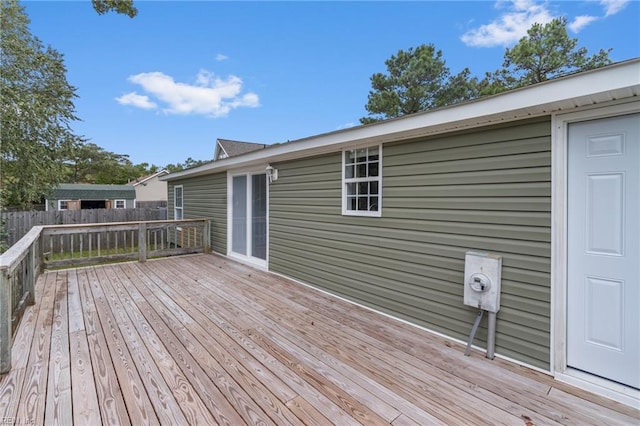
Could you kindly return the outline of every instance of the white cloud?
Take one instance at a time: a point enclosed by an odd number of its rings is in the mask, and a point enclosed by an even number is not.
[[[226,55],[219,53],[215,56],[215,60],[218,61],[224,61],[230,58]]]
[[[144,109],[155,109],[158,105],[151,101],[150,101],[149,97],[144,95],[140,95],[135,92],[131,92],[115,99],[119,103],[123,105],[129,105]]]
[[[176,82],[172,77],[161,72],[142,73],[130,76],[128,80],[141,86],[144,91],[155,98],[163,107],[163,112],[170,114],[176,114],[187,115],[192,114],[219,117],[225,116],[233,109],[241,107],[259,107],[259,98],[257,94],[251,92],[242,94],[242,81],[238,76],[230,75],[225,78],[221,78],[206,70],[200,70],[194,84]],[[148,96],[142,96],[132,93],[137,96],[148,100]]]
[[[605,17],[613,15],[617,13],[626,7],[630,0],[601,0],[600,3],[605,9]]]
[[[604,7],[604,16],[600,17],[589,15],[584,15],[575,17],[573,21],[568,25],[569,29],[576,33],[578,32],[591,23],[599,19],[608,17],[617,13],[624,9],[631,0],[600,0],[600,4]]]
[[[510,1],[498,1],[495,6],[498,8],[506,7],[507,10],[497,19],[490,23],[468,31],[462,35],[461,39],[466,45],[476,47],[506,46],[517,42],[525,35],[527,31],[534,23],[545,24],[551,21],[554,17],[551,12],[547,9],[546,3],[539,3],[533,0],[512,0]]]
[[[577,33],[585,27],[591,23],[599,19],[598,17],[589,15],[582,15],[574,18],[572,22],[568,24],[568,28],[575,33]]]

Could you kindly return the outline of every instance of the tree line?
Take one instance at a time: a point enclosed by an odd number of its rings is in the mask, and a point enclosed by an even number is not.
[[[37,203],[59,183],[122,184],[164,168],[171,172],[197,166],[207,162],[190,158],[183,162],[162,167],[147,163],[133,164],[127,155],[110,152],[74,133],[70,125],[78,120],[75,108],[76,88],[67,81],[63,55],[30,33],[28,16],[17,0],[0,0],[0,97],[2,101],[0,113],[0,206],[11,206],[28,209],[32,204]],[[453,104],[547,80],[571,72],[599,67],[610,63],[607,49],[590,56],[585,48],[579,48],[577,39],[568,38],[566,19],[557,19],[545,25],[535,24],[514,48],[505,50],[503,66],[495,71],[485,73],[483,78],[473,77],[469,67],[454,75],[447,66],[442,52],[431,43],[399,51],[385,62],[387,73],[374,73],[371,79],[371,88],[365,108],[369,115],[359,120],[365,124]],[[133,17],[138,13],[131,0],[91,0],[95,11],[100,14],[112,11]]]
[[[9,206],[27,209],[36,204],[59,183],[122,184],[164,168],[172,172],[199,165],[205,162],[188,158],[184,163],[170,164],[161,167],[145,163],[133,164],[127,155],[110,152],[74,133],[70,125],[78,120],[75,108],[76,88],[67,81],[63,55],[30,33],[29,26],[30,22],[24,8],[15,0],[0,0],[0,97],[2,101],[0,112],[0,206]],[[132,17],[138,13],[131,0],[92,0],[93,8],[100,14],[112,11]]]
[[[485,73],[483,78],[473,77],[469,68],[463,69],[460,73],[452,75],[443,57],[443,53],[432,44],[425,44],[406,50],[400,50],[385,62],[387,73],[374,73],[371,78],[371,87],[365,107],[369,115],[360,119],[362,125],[453,104],[541,82],[574,72],[597,68],[611,63],[609,56],[611,49],[602,50],[590,56],[586,48],[578,46],[578,38],[569,38],[567,31],[567,19],[557,18],[546,24],[534,24],[514,47],[505,49],[502,67],[494,71]]]

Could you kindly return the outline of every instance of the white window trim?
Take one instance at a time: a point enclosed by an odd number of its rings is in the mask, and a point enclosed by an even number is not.
[[[567,205],[568,189],[567,173],[568,169],[568,124],[584,121],[640,112],[640,103],[625,101],[613,102],[608,105],[585,108],[575,112],[552,115],[552,182],[551,285],[551,339],[550,343],[551,361],[551,372],[557,380],[571,384],[592,392],[635,407],[640,399],[640,391],[599,377],[570,368],[567,364],[567,278],[568,238],[567,231],[568,209]]]
[[[58,210],[68,210],[68,204],[70,200],[58,200]],[[62,203],[65,202],[67,203],[67,208],[62,209]]]
[[[183,185],[175,185],[174,188],[174,200],[173,198],[174,206],[174,220],[183,220],[184,218],[184,192]],[[177,208],[176,201],[176,189],[180,187],[181,193],[181,206]],[[176,213],[179,209],[181,213],[181,219],[177,219],[177,215]]]
[[[342,215],[347,216],[382,217],[382,206],[383,194],[382,181],[383,159],[383,144],[371,145],[353,146],[342,150],[341,164],[342,174],[341,182],[342,188]],[[376,145],[378,147],[379,155],[378,166],[379,170],[377,178],[378,186],[378,211],[364,211],[360,210],[356,211],[347,209],[347,196],[345,176],[345,160],[346,152],[356,149],[369,148],[375,147]],[[374,179],[366,178],[361,181],[371,181]],[[350,182],[357,182],[357,180],[350,180]]]
[[[117,209],[125,209],[126,207],[126,200],[122,199],[115,199],[114,202],[114,208]],[[123,207],[119,208],[118,206],[117,208],[118,202],[122,202]]]

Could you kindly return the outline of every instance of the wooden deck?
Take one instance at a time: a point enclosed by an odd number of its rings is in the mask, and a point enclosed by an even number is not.
[[[276,276],[249,268],[215,255],[198,255],[50,272],[39,277],[35,306],[28,308],[16,336],[12,356],[13,370],[0,379],[0,418],[4,424],[176,424],[263,424],[268,425],[301,424],[382,424],[405,425],[452,424],[595,424],[639,424],[640,412],[553,380],[549,376],[500,360],[488,361],[479,352],[465,358],[462,346]]]

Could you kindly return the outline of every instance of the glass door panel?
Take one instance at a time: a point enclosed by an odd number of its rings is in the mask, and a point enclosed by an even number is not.
[[[252,208],[251,227],[251,256],[261,259],[266,260],[267,214],[267,197],[266,174],[251,175],[251,204]]]
[[[232,184],[232,251],[236,253],[246,255],[247,253],[247,177],[243,175],[241,176],[234,176]]]

